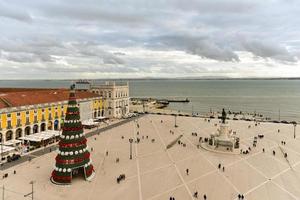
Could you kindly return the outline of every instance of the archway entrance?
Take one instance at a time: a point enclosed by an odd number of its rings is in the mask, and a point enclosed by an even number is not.
[[[30,135],[31,133],[31,132],[30,128],[31,130],[30,126],[27,126],[25,129],[25,135]]]
[[[10,131],[7,131],[6,134],[6,141],[8,141],[13,139],[13,133],[10,129]]]
[[[60,121],[56,120],[54,122],[54,130],[58,130],[59,128],[59,122]]]
[[[37,124],[33,126],[33,133],[38,133],[38,130],[39,126]]]
[[[21,136],[22,138],[22,129],[20,128],[19,127],[16,131],[16,139],[20,138]]]
[[[72,172],[72,180],[77,179],[85,179],[85,174],[84,167],[78,167],[80,168],[73,169]]]
[[[41,132],[46,131],[46,125],[47,124],[43,123],[41,125]]]
[[[50,121],[49,120],[48,125],[47,129],[49,130],[52,130],[52,125],[53,125],[52,121]]]

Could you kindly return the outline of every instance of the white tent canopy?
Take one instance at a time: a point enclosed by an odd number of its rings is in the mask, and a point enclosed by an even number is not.
[[[59,131],[48,130],[43,132],[30,135],[27,135],[23,137],[19,138],[19,139],[31,141],[36,142],[40,142],[44,140],[46,140],[52,138],[56,136],[59,136]]]
[[[11,140],[4,142],[4,145],[9,146],[14,146],[21,143],[23,141],[19,140],[16,140],[18,139],[14,140],[15,139]]]
[[[90,119],[82,121],[82,125],[87,126],[91,126],[99,124],[99,122],[95,122],[93,119]]]
[[[109,118],[104,116],[100,116],[95,118],[96,119],[101,119],[99,120],[103,119],[107,119]]]
[[[0,152],[1,154],[8,153],[16,150],[15,149],[15,148],[7,146],[4,146],[4,145],[0,147]],[[2,151],[3,149],[3,153]]]

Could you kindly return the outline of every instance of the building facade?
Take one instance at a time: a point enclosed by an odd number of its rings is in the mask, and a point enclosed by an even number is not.
[[[76,84],[76,89],[82,91],[89,91],[100,96],[105,100],[104,111],[103,115],[110,118],[121,118],[129,114],[129,86],[128,82],[124,83],[109,82],[105,82],[105,84],[101,84],[94,82],[82,81],[78,81]]]
[[[102,97],[106,100],[106,105],[105,114],[107,117],[114,118],[121,118],[129,114],[129,87],[128,82],[124,84],[116,84],[116,82],[107,82],[104,84],[94,84],[96,83],[91,84],[91,86],[90,91],[101,96]]]
[[[0,90],[0,141],[3,143],[15,140],[24,136],[49,130],[60,130],[62,124],[64,120],[68,102],[68,97],[69,91],[64,89],[44,89],[46,90],[38,89],[25,89],[23,90],[18,89],[15,92],[12,88],[8,91],[4,89]],[[77,95],[80,108],[81,116],[83,120],[103,116],[104,112],[104,101],[102,97],[97,94],[83,91],[79,91]]]

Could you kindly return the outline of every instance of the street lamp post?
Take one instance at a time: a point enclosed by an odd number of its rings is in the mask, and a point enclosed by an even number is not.
[[[1,154],[0,152],[1,156],[0,165],[2,166],[3,152],[3,140],[4,142],[3,138],[3,134],[1,132],[0,134],[1,138],[0,143],[1,141]]]
[[[23,196],[26,197],[31,195],[31,199],[33,200],[34,198],[34,189],[33,184],[34,186],[34,181],[31,181],[30,183],[32,186],[32,191],[29,193]]]
[[[5,188],[3,184],[2,193],[2,200],[6,199],[5,198]]]
[[[175,122],[174,126],[175,128],[178,127],[177,122],[177,115],[173,116],[175,117]]]
[[[133,139],[131,138],[129,139],[130,147],[130,159],[132,159],[132,147]]]
[[[294,140],[296,137],[296,125],[298,124],[295,123],[293,124],[294,128]]]
[[[192,106],[192,116],[194,116],[194,112],[193,105]]]

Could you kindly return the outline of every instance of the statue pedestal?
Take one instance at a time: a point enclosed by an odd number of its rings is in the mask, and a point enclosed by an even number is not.
[[[232,154],[236,154],[240,152],[239,145],[239,138],[236,138],[238,137],[232,135],[232,131],[231,131],[229,126],[228,123],[221,123],[219,128],[215,134],[211,134],[210,138],[208,142],[208,143],[201,144],[202,147],[208,150],[211,150],[217,152],[227,153]]]
[[[223,124],[223,122],[220,126],[220,130],[219,128],[217,135],[218,136],[221,138],[225,138],[223,139],[228,138],[232,135],[230,135],[229,125],[227,124]]]

